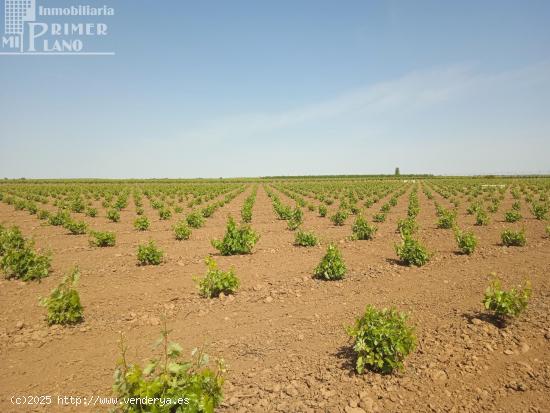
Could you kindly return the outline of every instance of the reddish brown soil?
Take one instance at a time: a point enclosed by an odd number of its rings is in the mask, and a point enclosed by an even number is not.
[[[174,241],[170,228],[177,218],[161,222],[148,206],[145,213],[152,219],[151,231],[138,232],[133,229],[134,207],[123,212],[121,223],[108,223],[105,218],[85,218],[97,229],[112,229],[118,234],[116,248],[91,248],[87,236],[71,236],[62,228],[45,225],[25,211],[16,211],[10,206],[0,203],[0,222],[18,225],[26,236],[33,236],[38,247],[53,251],[53,274],[39,283],[0,280],[0,351],[3,369],[0,379],[0,408],[2,412],[46,411],[107,411],[107,408],[17,407],[9,403],[12,395],[112,395],[112,376],[118,355],[118,331],[125,331],[132,360],[139,361],[152,355],[151,347],[159,335],[160,314],[166,313],[172,339],[182,344],[186,352],[207,342],[209,354],[223,357],[230,367],[225,388],[225,399],[220,411],[253,412],[547,412],[550,404],[550,242],[544,232],[545,223],[526,217],[520,225],[499,222],[512,202],[509,195],[488,227],[473,227],[474,217],[465,214],[465,205],[460,207],[459,224],[473,230],[480,239],[479,249],[472,257],[458,255],[451,230],[436,229],[435,205],[420,192],[420,237],[435,254],[431,262],[420,268],[403,267],[396,260],[393,244],[400,239],[395,232],[397,220],[406,216],[407,194],[401,197],[372,241],[349,241],[352,218],[342,227],[334,227],[329,220],[306,210],[304,228],[316,231],[324,242],[319,248],[299,248],[292,245],[294,234],[286,229],[286,222],[277,220],[264,189],[259,187],[251,225],[262,235],[252,255],[216,258],[223,269],[233,266],[241,280],[241,290],[233,297],[211,300],[200,298],[192,277],[205,274],[204,257],[215,252],[209,240],[222,237],[228,213],[237,216],[250,188],[215,213],[188,241]],[[383,307],[394,306],[409,313],[418,335],[418,349],[406,359],[405,371],[387,376],[369,372],[358,376],[354,371],[350,343],[343,327],[350,325],[368,303]],[[529,278],[534,292],[527,312],[505,329],[496,328],[482,313],[481,298],[494,270],[509,286]],[[73,328],[47,327],[38,297],[46,296],[73,264],[78,264],[82,272],[79,289],[85,312],[85,323]],[[348,267],[348,276],[341,282],[323,282],[310,278],[329,241],[338,242]],[[165,264],[138,268],[135,253],[138,244],[153,238],[168,254]],[[525,226],[528,243],[524,248],[507,248],[499,245],[502,228]],[[380,203],[366,211],[369,219]],[[282,201],[290,203],[289,198],[279,192]]]

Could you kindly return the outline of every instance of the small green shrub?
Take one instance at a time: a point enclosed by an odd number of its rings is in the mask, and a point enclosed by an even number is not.
[[[459,250],[464,254],[470,255],[474,252],[478,242],[473,232],[469,231],[464,232],[457,229],[455,231],[455,237]]]
[[[326,206],[321,204],[318,207],[319,216],[324,217],[327,215],[328,210]]]
[[[202,227],[204,223],[204,218],[200,212],[196,211],[194,211],[186,217],[187,223],[188,223],[190,227],[197,229]]]
[[[107,232],[91,231],[90,234],[91,238],[90,238],[89,242],[91,246],[102,247],[111,247],[115,245],[116,241],[116,237],[115,233],[111,232]]]
[[[453,227],[456,223],[456,215],[457,217],[456,211],[452,210],[443,210],[442,213],[439,218],[438,221],[437,227],[443,229],[448,229],[453,228]]]
[[[83,308],[81,304],[79,294],[76,287],[80,274],[78,267],[75,267],[69,275],[65,276],[60,284],[53,290],[48,298],[41,300],[42,305],[46,307],[48,312],[47,319],[49,325],[57,324],[62,325],[66,325],[77,324],[83,320]]]
[[[6,249],[0,259],[0,267],[3,271],[6,278],[9,279],[15,278],[24,281],[39,280],[44,277],[48,276],[51,264],[51,257],[48,255],[41,255],[36,253],[33,248],[33,243],[30,241],[25,241],[25,244],[21,247]]]
[[[38,208],[34,202],[28,202],[27,207],[27,211],[28,209],[29,214],[33,215],[37,214],[38,210]]]
[[[239,228],[232,217],[229,217],[227,225],[226,233],[223,240],[212,240],[212,246],[220,251],[221,255],[227,255],[250,254],[259,237],[260,236],[247,225],[243,223]]]
[[[49,218],[50,214],[47,210],[45,210],[40,209],[37,213],[37,218],[41,220],[46,220]]]
[[[163,251],[159,249],[153,241],[149,241],[149,243],[142,245],[138,245],[137,258],[140,265],[159,265],[162,261],[164,255]]]
[[[361,374],[367,368],[384,373],[390,373],[395,370],[402,369],[405,357],[416,348],[416,341],[414,328],[408,325],[406,315],[392,308],[379,310],[369,305],[362,316],[356,319],[355,324],[347,329],[349,334],[354,340],[354,350],[357,354],[356,367],[357,372]]]
[[[110,221],[115,222],[119,222],[120,220],[120,212],[118,209],[114,208],[113,209],[109,209],[107,212],[107,217]]]
[[[400,219],[398,222],[397,226],[397,230],[402,236],[406,236],[406,235],[410,236],[416,233],[418,229],[418,225],[416,221],[413,217],[407,217],[409,218]]]
[[[171,218],[172,214],[172,213],[169,209],[165,208],[162,208],[158,210],[159,214],[159,218],[162,220],[168,220]]]
[[[86,216],[92,217],[92,218],[97,216],[98,212],[96,208],[90,207],[88,208],[86,208],[85,213]]]
[[[158,210],[164,207],[164,205],[161,201],[157,200],[153,200],[151,203],[151,207],[154,209]]]
[[[209,357],[202,350],[193,349],[191,361],[181,359],[182,348],[179,344],[168,341],[168,331],[164,323],[161,339],[157,341],[157,346],[162,349],[161,357],[152,359],[146,366],[142,367],[136,364],[127,364],[127,349],[122,336],[120,341],[121,357],[117,364],[114,376],[114,388],[115,394],[120,403],[117,410],[128,413],[142,413],[146,412],[163,413],[213,413],[223,399],[222,392],[224,367],[223,360],[218,361],[216,370],[209,369]],[[138,401],[143,398],[162,400],[173,400],[173,403],[158,403],[145,406]],[[181,404],[176,404],[179,399]]]
[[[379,223],[385,222],[386,218],[386,213],[380,212],[373,216],[373,221]]]
[[[550,238],[550,225],[547,225],[545,231],[546,231],[546,235]]]
[[[0,226],[0,257],[10,250],[17,249],[22,249],[26,246],[26,241],[21,232],[19,228],[15,226],[9,229]]]
[[[288,218],[287,225],[288,229],[293,231],[295,230],[302,224],[303,220],[303,211],[299,208],[298,207],[293,210],[293,211],[289,220]]]
[[[476,225],[481,226],[485,226],[489,224],[489,217],[487,213],[484,209],[481,208],[477,210],[476,217]]]
[[[198,284],[200,293],[203,297],[211,298],[218,297],[222,292],[226,295],[235,293],[239,286],[239,281],[236,276],[233,268],[226,272],[219,269],[215,260],[208,256],[205,261],[208,268],[207,272],[204,278],[200,279]]]
[[[501,240],[503,245],[508,246],[524,246],[526,243],[526,239],[525,232],[523,229],[519,231],[508,230],[504,230],[501,234]]]
[[[358,216],[354,223],[352,227],[353,238],[357,240],[369,240],[373,239],[377,231],[377,227],[374,225],[370,225],[364,217]]]
[[[330,244],[327,249],[326,253],[319,264],[314,271],[314,277],[319,279],[328,280],[339,280],[345,277],[347,269],[340,252],[334,244]]]
[[[549,211],[548,205],[541,203],[534,203],[532,206],[532,212],[536,219],[539,220],[545,220],[547,217],[548,209]]]
[[[17,199],[15,202],[14,206],[17,211],[23,210],[25,209],[27,205],[26,201],[25,201],[21,199]]]
[[[513,317],[517,316],[524,311],[527,306],[531,293],[531,287],[529,282],[526,282],[524,286],[519,286],[517,290],[513,288],[508,291],[502,289],[500,281],[495,278],[487,289],[484,298],[483,303],[486,309],[492,312],[495,317],[504,323]]]
[[[252,206],[249,205],[251,204],[247,204],[242,208],[241,213],[241,217],[244,223],[250,223],[252,220]]]
[[[175,234],[175,238],[178,240],[185,240],[189,239],[190,236],[192,231],[191,229],[185,220],[180,220],[173,228]]]
[[[404,235],[401,245],[395,245],[396,253],[401,260],[407,265],[423,266],[429,261],[430,255],[426,248],[417,240],[416,240],[409,235]]]
[[[255,201],[257,191],[257,187],[254,187],[252,192],[246,199],[241,210],[241,216],[242,220],[246,223],[250,223],[252,220],[253,208]]]
[[[128,203],[128,199],[126,195],[120,195],[115,202],[115,208],[119,210],[125,209],[127,207]]]
[[[509,210],[511,211],[506,212],[505,217],[505,221],[510,223],[519,221],[522,217],[520,213],[518,211],[514,210]]]
[[[71,211],[76,213],[80,213],[84,211],[85,210],[85,206],[84,201],[80,198],[76,198],[71,202],[70,207]]]
[[[63,210],[58,210],[58,212],[54,215],[50,215],[48,219],[49,224],[53,226],[62,226],[71,219],[70,215],[67,211]]]
[[[467,208],[467,214],[470,215],[476,214],[482,207],[479,202],[477,202],[470,204]]]
[[[275,212],[280,220],[289,220],[292,216],[292,210],[291,206],[283,204],[278,200],[273,203],[273,207]]]
[[[302,231],[298,231],[296,234],[294,244],[296,246],[310,247],[318,244],[318,239],[314,233],[310,232]]]
[[[345,222],[349,215],[347,211],[340,209],[330,218],[334,225],[338,226],[342,226],[346,223]]]
[[[515,201],[512,206],[512,210],[517,211],[519,212],[521,209],[521,203],[519,201]]]
[[[217,208],[217,205],[215,204],[210,204],[201,210],[201,213],[204,218],[207,218],[213,215]]]
[[[134,228],[137,230],[141,231],[145,231],[150,227],[150,223],[147,217],[142,215],[135,219],[134,224]]]
[[[76,235],[81,235],[86,233],[88,228],[88,225],[83,221],[68,220],[70,221],[65,222],[64,226],[71,234]]]

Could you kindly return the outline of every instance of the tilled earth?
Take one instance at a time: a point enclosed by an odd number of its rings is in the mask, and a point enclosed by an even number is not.
[[[103,217],[85,219],[96,229],[115,230],[118,244],[112,248],[90,248],[87,236],[71,236],[62,228],[44,225],[35,217],[0,203],[0,222],[17,225],[42,248],[53,252],[52,275],[39,283],[0,280],[0,348],[2,371],[0,378],[0,408],[2,412],[48,411],[107,411],[109,407],[15,406],[9,400],[14,395],[112,396],[113,371],[117,360],[119,331],[124,331],[130,349],[128,358],[140,362],[154,355],[153,344],[160,335],[161,316],[166,315],[171,339],[181,344],[187,354],[195,347],[205,345],[212,357],[223,357],[229,366],[222,412],[550,412],[550,242],[544,232],[545,223],[532,219],[526,208],[523,212],[528,244],[518,249],[499,246],[501,229],[519,226],[501,221],[512,202],[509,195],[488,227],[475,227],[473,216],[466,215],[465,205],[460,208],[459,225],[473,230],[480,239],[478,250],[470,257],[457,254],[452,231],[437,229],[434,204],[419,190],[420,208],[420,237],[435,256],[422,268],[409,268],[398,264],[393,245],[400,239],[395,230],[398,219],[406,216],[408,193],[401,197],[372,241],[350,241],[352,218],[341,228],[307,210],[303,228],[314,231],[323,239],[320,247],[300,248],[293,246],[294,233],[286,229],[286,222],[277,220],[264,188],[260,185],[254,207],[252,226],[262,236],[251,256],[218,257],[209,240],[223,237],[227,215],[237,216],[251,187],[213,215],[188,241],[174,241],[170,227],[177,220],[159,221],[152,209],[145,210],[152,222],[151,231],[137,232],[131,226],[136,213],[132,206],[122,213],[121,223],[110,223]],[[393,306],[410,314],[410,322],[416,326],[419,347],[406,359],[404,371],[389,375],[355,373],[351,342],[344,331],[369,303],[381,307]],[[85,309],[85,323],[73,328],[48,327],[38,298],[46,296],[75,263],[82,269],[79,290]],[[480,300],[495,271],[507,287],[531,279],[533,294],[527,312],[505,328],[496,327],[485,314]],[[222,269],[234,266],[242,287],[235,296],[209,300],[200,297],[193,279],[205,273],[204,256],[213,254]],[[338,243],[348,267],[348,275],[343,281],[325,282],[312,279],[312,270],[323,256],[328,241]],[[168,256],[161,266],[138,267],[135,255],[137,245],[153,238]],[[381,203],[366,211],[369,219]],[[282,193],[277,193],[285,203],[294,203]],[[436,194],[436,200],[444,205],[446,201]]]

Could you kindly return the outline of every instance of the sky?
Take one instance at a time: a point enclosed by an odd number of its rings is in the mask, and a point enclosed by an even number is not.
[[[448,175],[550,173],[550,1],[467,0],[463,1],[333,1],[315,0],[285,1],[185,1],[119,0],[87,1],[37,0],[38,5],[53,7],[76,5],[111,6],[116,15],[97,19],[108,23],[108,35],[90,41],[95,48],[116,53],[111,56],[0,55],[0,177],[17,178],[170,178],[393,173],[396,166],[404,173],[428,173]],[[64,21],[61,16],[48,21]],[[3,35],[3,9],[0,24]]]

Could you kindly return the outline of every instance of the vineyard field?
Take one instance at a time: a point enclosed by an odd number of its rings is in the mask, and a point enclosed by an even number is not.
[[[550,177],[384,177],[338,176],[251,179],[87,181],[70,180],[0,181],[0,350],[4,371],[0,380],[3,395],[67,395],[112,397],[121,331],[128,347],[127,358],[140,363],[159,353],[152,347],[166,323],[171,341],[178,342],[185,357],[198,347],[227,365],[218,412],[546,412],[550,403]],[[372,367],[358,373],[356,350],[348,329],[367,307],[393,308],[406,315],[416,340],[409,353],[402,357],[403,368],[384,373]],[[82,307],[82,318],[66,326],[48,321],[48,309],[42,302],[76,266],[80,277],[74,282]],[[495,278],[507,289],[528,283],[530,290],[527,306],[515,317],[498,318],[482,304],[488,287]],[[45,274],[22,268],[8,259],[8,231],[17,226],[31,253],[51,261]],[[1,411],[14,411],[9,399],[0,399]],[[39,405],[21,411],[55,411]],[[82,406],[65,406],[62,411],[83,411]],[[108,411],[109,406],[97,406],[86,411]],[[328,260],[316,274],[324,256]]]

